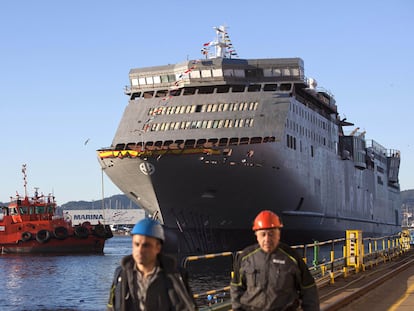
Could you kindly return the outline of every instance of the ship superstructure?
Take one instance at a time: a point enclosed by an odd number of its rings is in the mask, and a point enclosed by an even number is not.
[[[299,58],[239,59],[231,44],[225,27],[216,27],[217,39],[204,45],[202,52],[206,58],[169,65],[132,69],[129,74],[130,86],[124,90],[129,100],[111,146],[97,151],[102,169],[126,195],[163,223],[175,238],[180,252],[205,252],[240,249],[252,241],[251,222],[261,209],[271,209],[281,216],[284,223],[283,238],[292,243],[343,237],[345,229],[359,229],[369,236],[396,233],[401,226],[399,177],[400,151],[387,149],[375,141],[365,139],[365,133],[356,129],[347,135],[342,128],[354,125],[340,118],[333,95],[317,86],[316,81],[305,77],[303,60]],[[216,49],[212,56],[207,48]]]

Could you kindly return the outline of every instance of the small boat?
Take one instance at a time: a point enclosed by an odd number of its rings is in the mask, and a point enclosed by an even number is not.
[[[31,197],[27,196],[26,181],[26,165],[23,165],[24,183],[25,196],[23,197],[18,194],[13,198],[7,207],[3,206],[0,210],[0,253],[39,253],[43,254],[56,253],[64,253],[68,254],[79,253],[103,253],[105,241],[113,236],[110,226],[101,224],[93,225],[89,222],[74,225],[70,217],[56,214],[57,204],[53,195],[39,195],[38,188],[35,188],[35,194]]]

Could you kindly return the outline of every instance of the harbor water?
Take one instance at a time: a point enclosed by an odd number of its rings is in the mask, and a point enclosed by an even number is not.
[[[6,311],[34,311],[38,310],[47,311],[66,311],[73,310],[92,311],[105,310],[114,270],[118,265],[122,257],[131,253],[131,238],[127,236],[116,236],[107,241],[105,247],[103,255],[24,255],[6,254],[0,255],[0,309]],[[230,285],[229,284],[229,276],[230,266],[229,262],[213,263],[200,263],[189,264],[188,269],[190,276],[192,290],[197,293]]]

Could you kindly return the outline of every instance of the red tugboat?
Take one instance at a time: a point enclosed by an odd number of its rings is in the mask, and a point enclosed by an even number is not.
[[[17,194],[15,198],[11,198],[11,201],[8,207],[1,207],[0,214],[0,253],[99,253],[103,253],[105,241],[113,236],[110,226],[101,224],[93,225],[89,222],[85,222],[77,225],[73,225],[70,217],[55,215],[57,205],[54,196],[50,195],[46,196],[38,194],[37,187],[33,197],[27,196],[26,181],[26,165],[23,166],[25,196],[23,197]]]

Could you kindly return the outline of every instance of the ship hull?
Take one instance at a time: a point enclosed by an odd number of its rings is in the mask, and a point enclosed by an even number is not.
[[[365,236],[375,236],[393,234],[399,230],[398,222],[394,221],[392,214],[382,215],[388,201],[375,198],[375,176],[367,172],[361,172],[353,164],[325,154],[321,156],[328,167],[336,168],[331,171],[319,172],[318,168],[303,170],[300,165],[307,166],[302,160],[289,157],[281,144],[277,142],[271,145],[256,146],[254,155],[247,157],[252,146],[240,146],[232,148],[232,156],[202,154],[186,155],[167,154],[145,158],[99,159],[106,173],[119,188],[134,201],[146,207],[151,214],[157,213],[164,223],[169,233],[172,249],[187,253],[238,250],[253,242],[254,236],[251,230],[252,221],[260,210],[269,209],[280,215],[284,224],[282,239],[291,244],[299,244],[344,237],[346,230],[362,230]],[[320,186],[327,199],[323,201],[315,193],[312,186],[315,179],[328,181]],[[366,185],[365,191],[359,191],[355,184],[355,179]],[[335,182],[343,187],[334,187]],[[302,174],[307,171],[308,176]],[[399,191],[395,191],[396,198]]]
[[[80,239],[73,237],[69,237],[63,241],[62,240],[52,239],[44,243],[40,243],[36,240],[24,241],[19,241],[15,243],[0,244],[0,252],[3,254],[88,254],[96,254],[103,253],[106,238],[91,237],[84,239]]]

